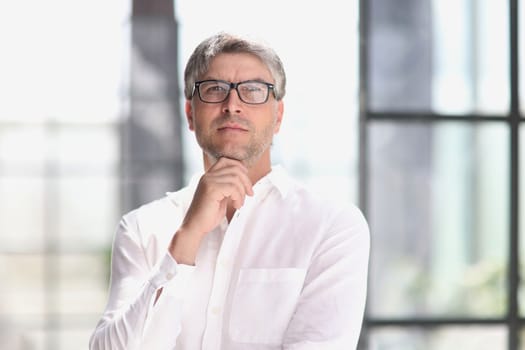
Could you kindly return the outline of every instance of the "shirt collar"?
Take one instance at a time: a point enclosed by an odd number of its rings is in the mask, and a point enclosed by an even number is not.
[[[263,179],[267,179],[279,192],[281,194],[282,198],[286,198],[291,189],[293,188],[294,182],[285,169],[280,165],[274,165],[270,173],[266,175]]]

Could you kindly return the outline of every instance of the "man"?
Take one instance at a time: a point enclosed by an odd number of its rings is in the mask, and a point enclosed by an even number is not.
[[[285,74],[281,61],[274,51],[260,44],[226,34],[218,34],[202,42],[191,55],[185,71],[185,110],[188,123],[203,151],[204,173],[191,181],[190,185],[161,199],[145,205],[124,216],[117,230],[113,247],[111,289],[107,307],[90,340],[90,349],[132,349],[179,350],[216,349],[228,350],[245,349],[355,349],[359,336],[365,304],[369,242],[368,227],[360,211],[354,206],[341,208],[314,196],[290,178],[282,168],[271,166],[270,150],[273,137],[279,130],[283,116],[283,97],[285,93]]]

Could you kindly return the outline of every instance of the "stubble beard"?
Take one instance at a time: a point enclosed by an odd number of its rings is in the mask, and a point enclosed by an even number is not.
[[[268,124],[263,130],[253,132],[254,129],[252,124],[245,120],[241,121],[239,118],[226,116],[228,117],[219,118],[217,122],[212,124],[211,130],[207,133],[196,131],[197,140],[204,153],[215,161],[223,157],[237,160],[242,162],[248,168],[252,167],[259,160],[261,156],[272,144],[274,131],[275,123]],[[249,139],[245,144],[237,144],[220,142],[213,139],[212,130],[216,129],[215,124],[219,124],[229,117],[246,128],[248,132],[252,133]]]

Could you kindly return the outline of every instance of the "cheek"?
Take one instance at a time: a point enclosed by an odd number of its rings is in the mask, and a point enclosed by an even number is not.
[[[206,121],[201,112],[199,115],[198,113],[199,117],[197,115],[194,110],[194,112],[188,119],[188,121],[189,129],[195,132],[196,132],[203,129],[206,125]]]
[[[212,126],[211,125],[211,121],[201,117],[193,120],[191,130],[195,133],[201,135],[207,135],[211,133]]]

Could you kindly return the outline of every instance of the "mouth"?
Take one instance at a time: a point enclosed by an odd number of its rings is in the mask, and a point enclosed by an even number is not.
[[[223,125],[216,129],[219,131],[242,131],[244,132],[249,131],[246,128],[238,124],[227,124]]]

